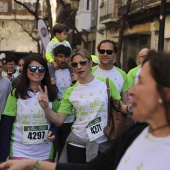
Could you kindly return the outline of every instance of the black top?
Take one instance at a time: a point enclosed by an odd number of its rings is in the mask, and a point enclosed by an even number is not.
[[[78,164],[72,163],[66,164],[62,163],[58,163],[56,167],[56,170],[115,170],[117,167],[119,163],[119,162],[127,149],[136,138],[142,131],[147,125],[146,123],[137,123],[129,129],[120,136],[113,141],[109,149],[105,152],[100,154],[94,159],[88,163],[86,164]]]

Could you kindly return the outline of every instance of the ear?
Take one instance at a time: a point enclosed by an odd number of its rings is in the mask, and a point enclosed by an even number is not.
[[[55,36],[57,37],[59,34],[60,33],[56,33]]]
[[[170,101],[170,88],[166,87],[163,89],[165,96],[166,100],[169,101]]]
[[[93,65],[93,61],[91,61],[93,60],[89,61],[89,63],[92,69]]]

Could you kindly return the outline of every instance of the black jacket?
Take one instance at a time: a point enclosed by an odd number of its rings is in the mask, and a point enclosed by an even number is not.
[[[120,136],[113,141],[110,148],[105,152],[99,155],[94,159],[90,162],[86,164],[72,164],[74,163],[64,164],[58,163],[56,167],[56,170],[115,170],[117,167],[119,163],[119,162],[127,149],[136,138],[142,131],[147,125],[146,123],[137,123],[129,129]]]

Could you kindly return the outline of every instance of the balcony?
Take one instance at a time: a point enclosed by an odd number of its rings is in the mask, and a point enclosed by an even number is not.
[[[100,4],[100,23],[103,24],[109,23],[112,22],[116,22],[117,20],[117,13],[114,9],[114,2],[116,1],[111,0],[107,0],[109,1],[106,1]]]
[[[154,6],[159,6],[161,2],[160,0],[138,0],[136,1],[131,3],[129,14],[137,13],[138,12],[144,9],[148,9]],[[126,10],[126,5],[123,6],[118,9],[118,16],[121,16],[125,14]]]

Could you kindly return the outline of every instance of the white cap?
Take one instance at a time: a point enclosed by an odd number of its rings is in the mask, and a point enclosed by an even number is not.
[[[1,53],[0,55],[0,59],[2,59],[6,57],[5,53]]]

